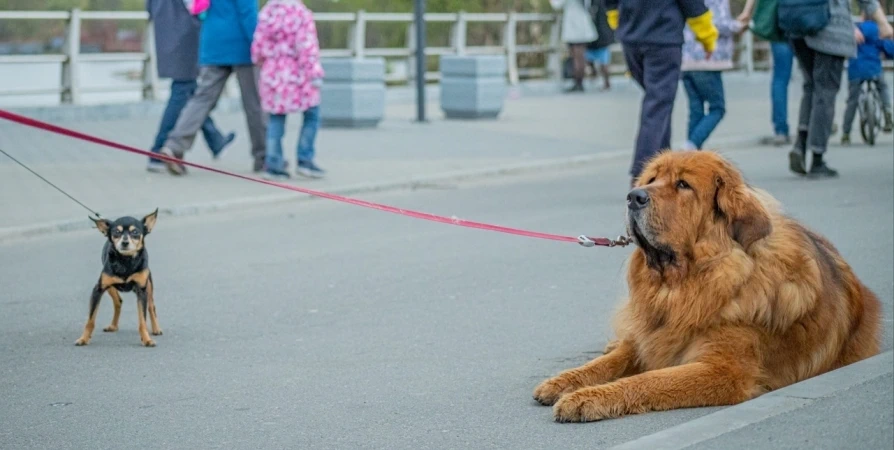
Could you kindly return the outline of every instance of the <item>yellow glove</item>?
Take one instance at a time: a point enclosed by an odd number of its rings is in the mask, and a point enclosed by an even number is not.
[[[607,21],[609,25],[612,30],[616,30],[618,26],[619,20],[619,13],[617,9],[607,10]]]
[[[702,44],[706,52],[710,53],[714,51],[719,34],[718,30],[714,25],[712,20],[713,18],[712,12],[709,10],[697,17],[687,19],[687,23],[695,35],[697,40]]]

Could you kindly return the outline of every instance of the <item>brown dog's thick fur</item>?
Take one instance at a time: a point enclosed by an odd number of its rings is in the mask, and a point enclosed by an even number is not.
[[[534,391],[534,399],[545,405],[554,405],[555,420],[562,422],[592,421],[632,414],[689,407],[731,405],[869,357],[880,352],[881,313],[878,299],[859,279],[830,242],[782,213],[773,197],[747,185],[738,169],[714,152],[664,152],[653,160],[644,170],[630,195],[641,200],[632,207],[628,196],[628,233],[638,245],[628,264],[629,297],[615,318],[616,340],[611,342],[602,356],[541,383]]]

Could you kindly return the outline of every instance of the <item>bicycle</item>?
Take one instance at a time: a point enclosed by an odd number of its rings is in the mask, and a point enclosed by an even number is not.
[[[858,101],[858,109],[860,117],[860,129],[863,141],[872,147],[875,143],[876,137],[880,132],[883,120],[881,95],[876,80],[865,80],[861,86],[861,92]]]

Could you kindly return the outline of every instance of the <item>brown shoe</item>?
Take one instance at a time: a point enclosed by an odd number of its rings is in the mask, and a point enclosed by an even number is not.
[[[177,176],[185,175],[187,173],[187,169],[185,165],[176,163],[168,160],[165,160],[164,162],[167,169],[170,174]],[[184,160],[184,152],[180,151],[178,152],[164,147],[159,151],[162,155],[180,160]]]

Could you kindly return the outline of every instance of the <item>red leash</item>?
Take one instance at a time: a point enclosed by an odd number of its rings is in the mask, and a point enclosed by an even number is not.
[[[630,242],[626,237],[622,236],[615,240],[600,237],[592,238],[583,235],[576,237],[530,231],[442,216],[404,209],[304,188],[292,185],[251,177],[204,165],[177,159],[143,150],[57,126],[0,109],[0,118],[46,131],[136,154],[176,163],[252,182],[259,183],[327,199],[419,219],[454,225],[534,238],[567,242],[576,242],[586,247],[599,246],[611,247],[628,245]]]

